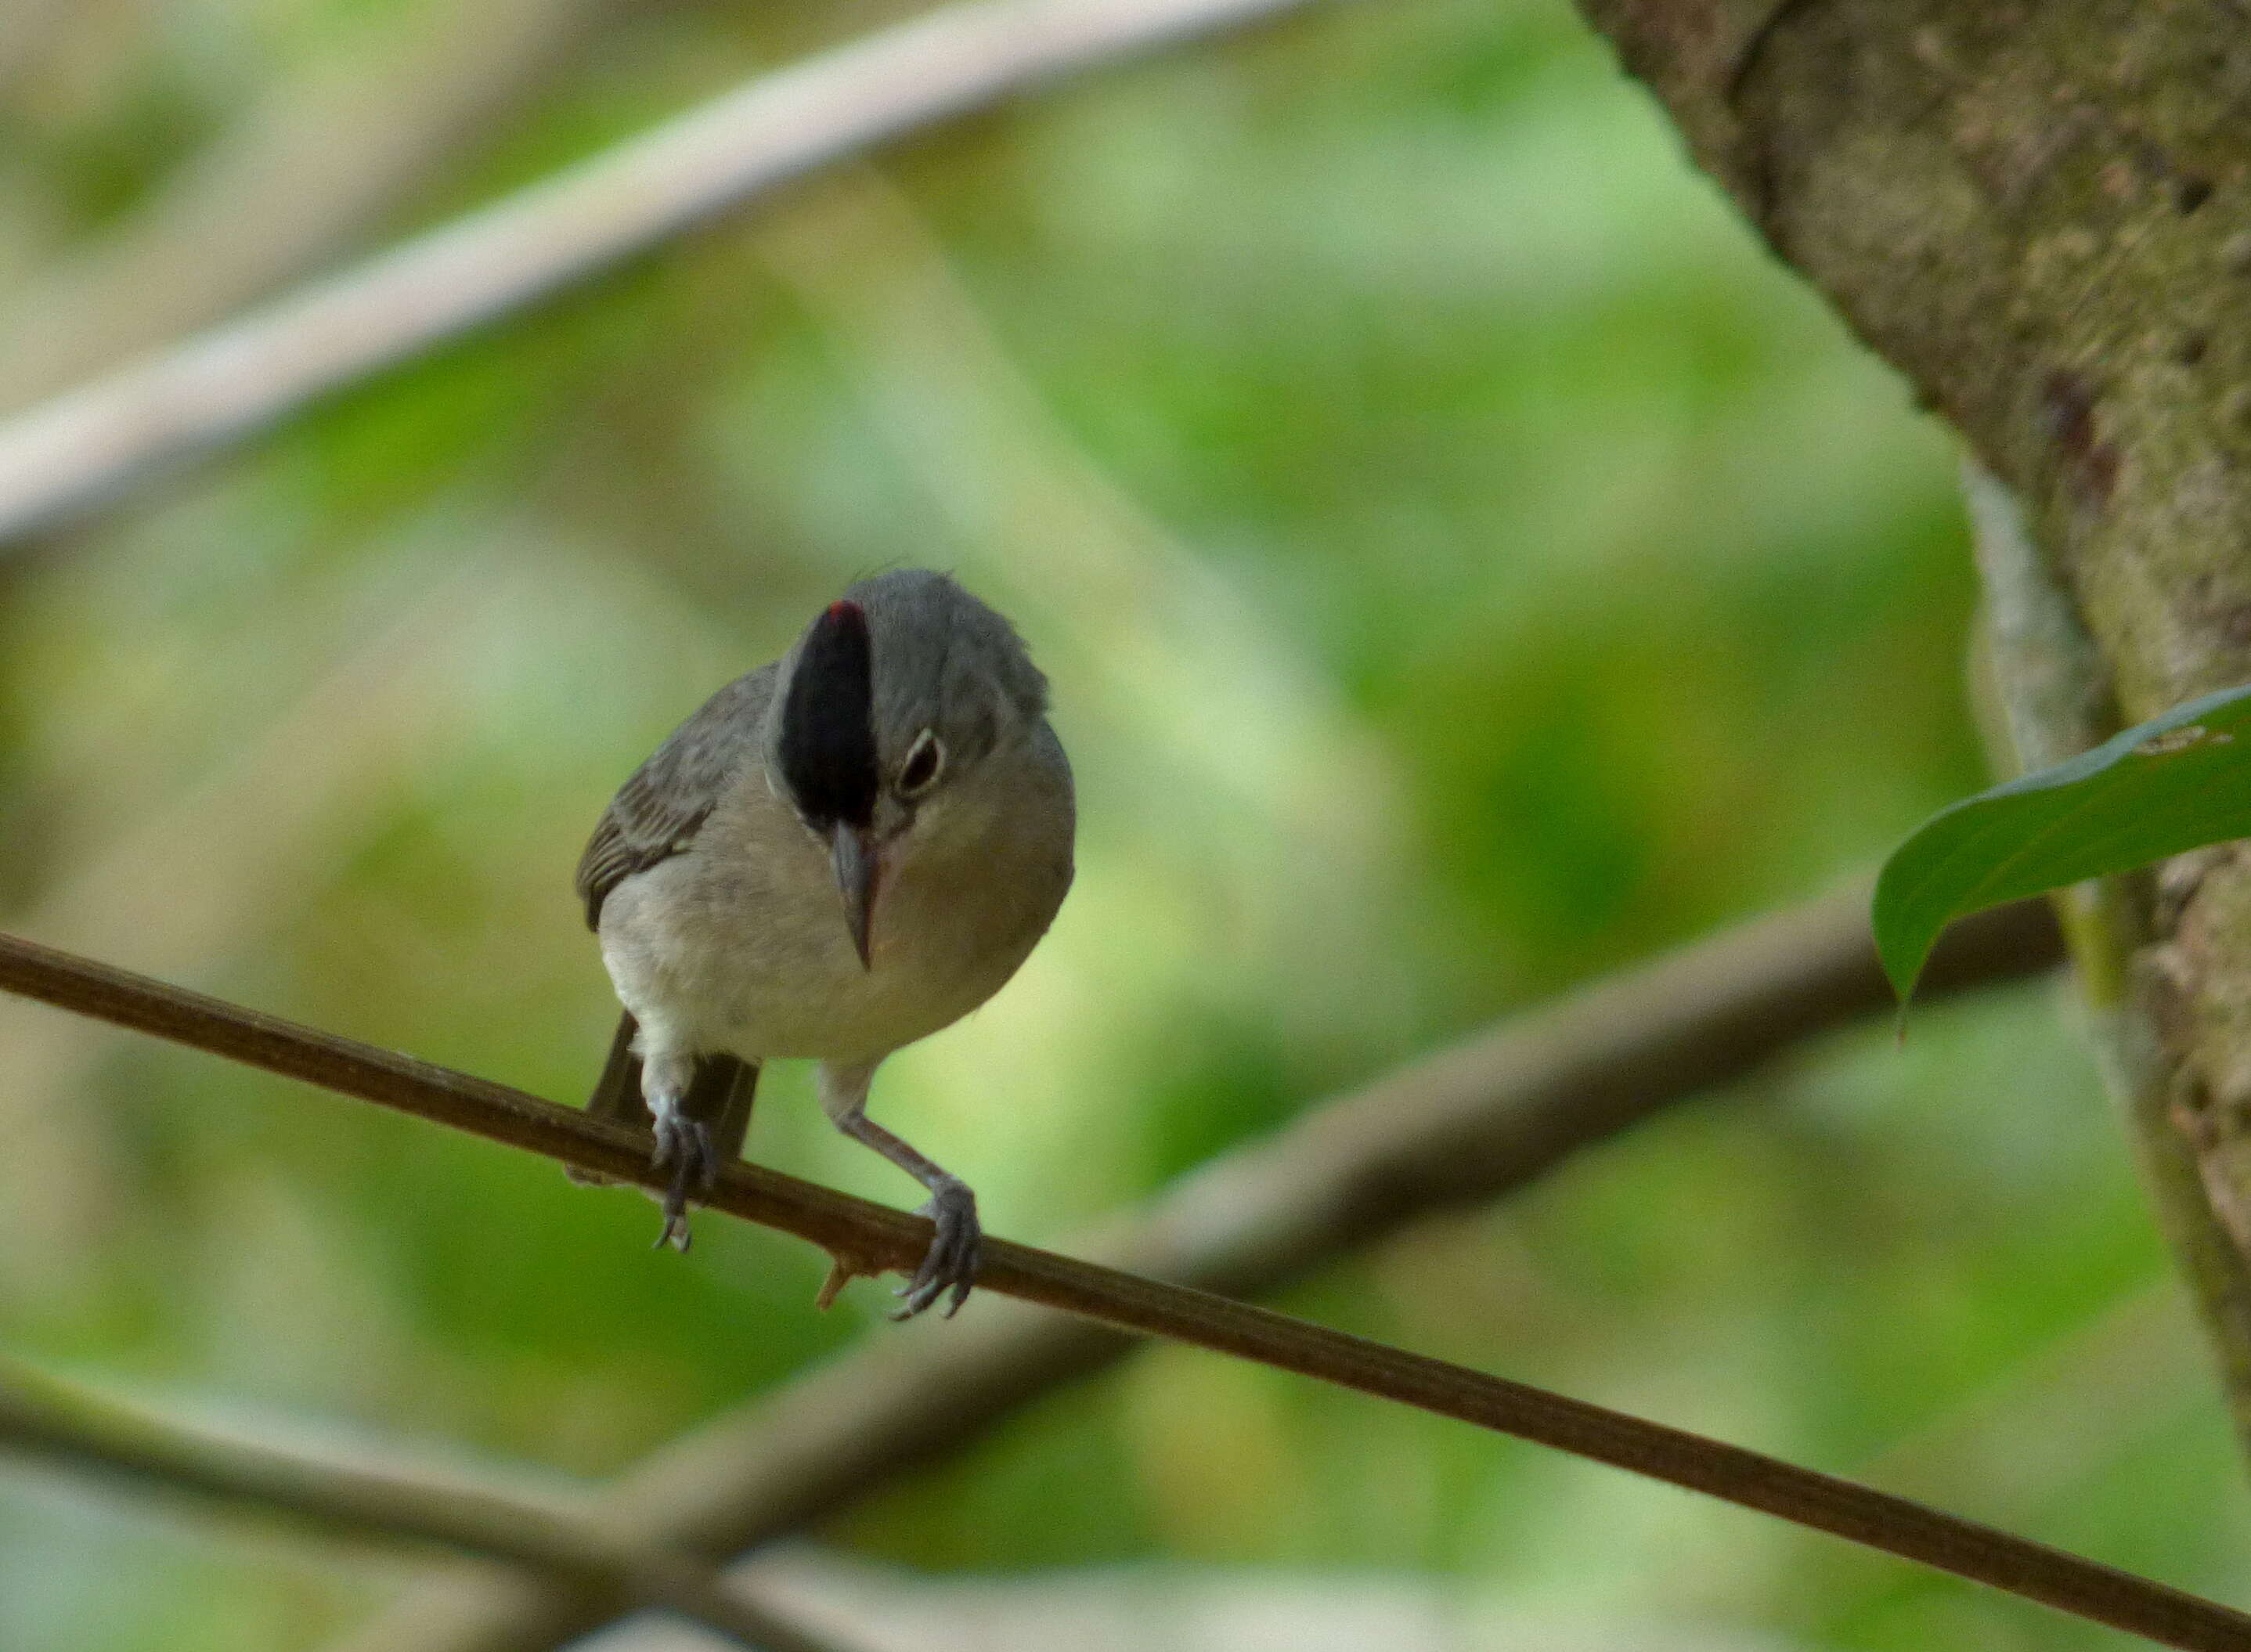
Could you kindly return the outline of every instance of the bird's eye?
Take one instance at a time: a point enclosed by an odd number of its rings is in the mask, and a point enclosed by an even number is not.
[[[900,772],[897,788],[903,796],[911,797],[926,790],[937,781],[942,769],[944,756],[943,745],[932,730],[925,729],[917,735]]]

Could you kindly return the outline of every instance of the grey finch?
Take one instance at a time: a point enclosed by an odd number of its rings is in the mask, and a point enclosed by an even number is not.
[[[870,1082],[886,1055],[966,1015],[1008,982],[1049,926],[1072,880],[1075,807],[1070,769],[1046,715],[1047,683],[1009,623],[944,574],[909,569],[861,581],[812,620],[787,655],[719,689],[627,781],[600,820],[579,864],[576,884],[625,1013],[590,1110],[654,1130],[654,1163],[672,1172],[660,1241],[688,1246],[687,1206],[742,1149],[761,1063],[775,1057],[817,1060],[821,1105],[836,1126],[913,1176],[927,1189],[935,1235],[917,1272],[901,1289],[901,1317],[966,1300],[976,1271],[981,1230],[968,1185],[866,1116]]]

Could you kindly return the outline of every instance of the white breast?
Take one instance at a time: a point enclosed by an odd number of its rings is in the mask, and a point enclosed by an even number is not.
[[[701,1052],[722,1050],[751,1059],[813,1057],[842,1061],[875,1059],[941,1028],[984,1002],[1012,976],[1050,923],[1071,878],[1069,781],[1064,770],[1059,802],[1044,775],[991,790],[1015,805],[985,820],[933,810],[899,841],[873,914],[872,967],[863,968],[852,945],[826,849],[756,774],[729,793],[685,852],[621,881],[607,898],[599,930],[603,953],[620,999],[656,1042]]]

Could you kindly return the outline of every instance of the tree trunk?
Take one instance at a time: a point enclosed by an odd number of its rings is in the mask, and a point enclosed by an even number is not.
[[[2251,2],[2212,0],[1581,0],[1584,10],[1669,109],[1693,154],[1766,237],[1962,434],[2032,555],[1981,554],[1995,615],[2054,599],[2047,634],[2075,633],[2088,647],[2012,648],[1997,626],[1991,667],[2025,756],[2040,762],[2197,695],[2251,680]],[[2240,1435],[2251,1438],[2251,850],[2237,844],[2191,855],[2078,903],[2070,923],[2111,1082],[2125,1103],[2163,1223],[2197,1290],[2220,1351]],[[2058,660],[2079,677],[2057,695]]]

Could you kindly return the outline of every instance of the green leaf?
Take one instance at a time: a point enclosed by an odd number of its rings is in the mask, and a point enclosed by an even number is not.
[[[2202,846],[2251,835],[2251,684],[2200,697],[2123,732],[2097,749],[1958,802],[1927,821],[1893,854],[1881,872],[1873,904],[1875,937],[1884,968],[1903,1004],[1909,997],[1932,946],[1948,922],[1981,909],[2138,866]]]

